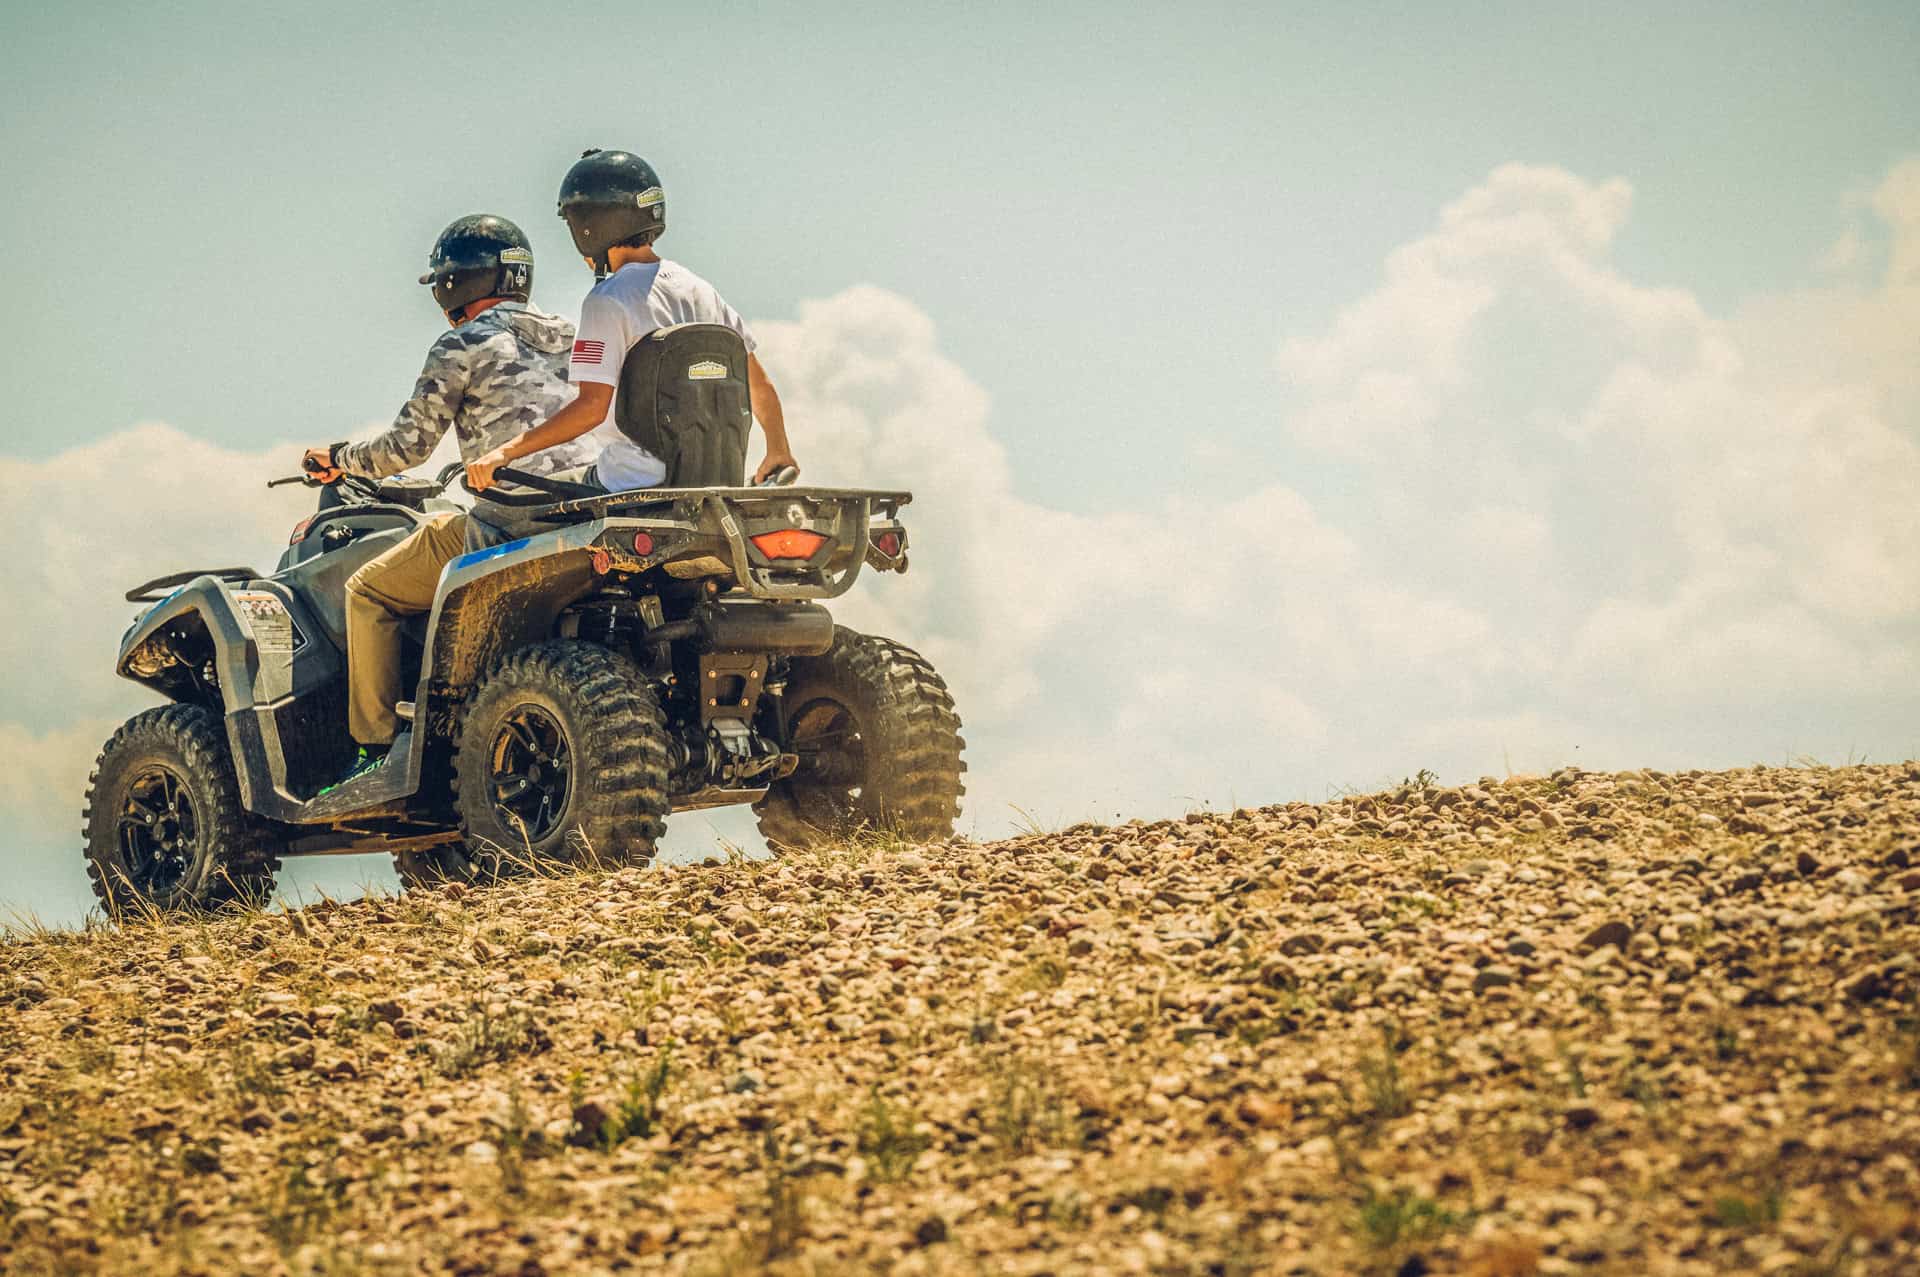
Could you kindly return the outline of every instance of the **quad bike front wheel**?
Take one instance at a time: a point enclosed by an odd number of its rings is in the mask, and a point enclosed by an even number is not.
[[[199,705],[176,704],[148,710],[127,721],[106,743],[90,780],[84,821],[85,855],[93,890],[110,917],[146,911],[169,912],[235,903],[260,906],[271,896],[278,862],[275,846],[242,810],[224,727],[216,713]]]
[[[800,757],[794,774],[773,784],[755,808],[760,830],[771,848],[806,848],[832,843],[863,832],[884,832],[918,842],[950,838],[964,789],[961,728],[951,695],[933,667],[915,651],[890,640],[836,626],[833,645],[824,655],[794,659],[783,695],[784,748]]]
[[[669,801],[670,754],[664,716],[632,661],[603,647],[577,640],[553,640],[511,654],[494,667],[467,707],[455,762],[455,788],[465,846],[433,857],[435,864],[454,861],[455,876],[492,876],[516,866],[646,863],[664,830]]]

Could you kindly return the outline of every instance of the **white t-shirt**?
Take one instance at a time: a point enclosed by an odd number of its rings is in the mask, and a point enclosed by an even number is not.
[[[626,353],[645,336],[658,328],[693,322],[724,324],[740,334],[749,353],[757,344],[739,315],[723,300],[713,286],[680,264],[664,260],[626,265],[595,285],[584,301],[570,363],[570,378],[574,383],[595,382],[617,387]],[[610,492],[652,486],[665,480],[665,464],[621,433],[616,425],[617,397],[604,420],[585,438],[601,445],[595,475]]]

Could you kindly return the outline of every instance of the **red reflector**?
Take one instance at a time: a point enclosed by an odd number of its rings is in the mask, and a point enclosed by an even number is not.
[[[633,535],[632,543],[635,553],[644,557],[652,554],[655,547],[654,539],[648,532],[638,531]]]
[[[316,516],[309,516],[299,521],[294,527],[290,535],[288,545],[298,544],[303,540]]]
[[[880,552],[888,557],[897,557],[901,548],[901,534],[893,529],[876,534],[872,542]]]
[[[788,528],[751,537],[752,542],[768,559],[809,559],[827,539],[824,535],[803,529]]]

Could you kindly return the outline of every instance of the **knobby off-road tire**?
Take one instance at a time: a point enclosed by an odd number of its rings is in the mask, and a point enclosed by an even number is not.
[[[226,904],[263,905],[271,895],[279,864],[277,841],[242,809],[223,722],[214,711],[198,705],[174,704],[145,711],[128,720],[105,744],[89,782],[84,819],[85,858],[94,893],[109,916],[214,908]]]
[[[950,837],[964,790],[961,726],[951,695],[933,667],[915,651],[893,641],[836,626],[833,646],[824,655],[794,659],[783,697],[788,737],[786,748],[803,756],[795,775],[774,783],[755,808],[760,830],[771,848],[803,849],[834,842],[863,831],[890,833],[919,842]]]
[[[455,760],[455,789],[467,860],[491,867],[500,857],[509,865],[644,864],[650,859],[670,809],[668,736],[662,711],[637,670],[626,657],[590,643],[556,639],[515,652],[496,664],[466,708]]]

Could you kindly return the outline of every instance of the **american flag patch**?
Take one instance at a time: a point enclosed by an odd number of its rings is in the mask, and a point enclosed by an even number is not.
[[[604,342],[580,339],[575,342],[572,349],[572,362],[584,364],[598,364],[602,362],[605,348]]]

